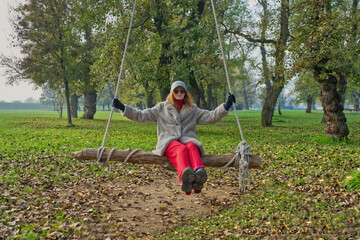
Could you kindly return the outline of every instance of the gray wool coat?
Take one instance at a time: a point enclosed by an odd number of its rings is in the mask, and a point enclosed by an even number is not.
[[[201,142],[197,140],[196,133],[196,127],[198,123],[215,123],[229,113],[222,104],[212,111],[201,109],[194,104],[189,108],[181,109],[180,114],[167,100],[157,104],[155,107],[142,110],[137,110],[128,105],[125,105],[125,110],[122,115],[136,122],[157,122],[157,134],[158,140],[156,148],[153,152],[156,155],[163,156],[166,149],[171,142],[176,140],[184,144],[190,142],[194,142],[199,148],[201,156],[205,154],[205,150]]]

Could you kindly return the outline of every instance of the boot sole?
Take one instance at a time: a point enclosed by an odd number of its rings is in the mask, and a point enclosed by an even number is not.
[[[207,180],[207,173],[205,169],[202,168],[198,170],[195,174],[195,179],[193,185],[193,189],[196,190],[202,190],[204,182],[205,184]]]
[[[182,174],[181,178],[182,182],[182,191],[187,192],[191,192],[193,187],[193,183],[195,179],[195,177],[193,169],[191,167],[187,167]]]

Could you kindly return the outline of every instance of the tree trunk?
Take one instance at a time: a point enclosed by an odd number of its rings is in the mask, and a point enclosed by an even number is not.
[[[265,46],[266,34],[267,29],[268,25],[268,15],[269,13],[267,9],[267,0],[263,0],[265,1],[262,1],[263,13],[262,20],[261,41],[260,48],[262,61],[263,75],[264,81],[266,86],[266,90],[268,93],[271,89],[271,75],[269,67],[267,61],[267,54]]]
[[[91,73],[90,75],[91,70],[90,69],[93,64],[94,60],[91,54],[91,52],[94,48],[94,44],[93,44],[91,36],[92,32],[92,27],[91,27],[88,22],[84,27],[84,33],[85,33],[84,37],[86,41],[86,44],[87,50],[85,53],[84,60],[83,60],[86,65],[86,69],[84,72],[84,80],[83,78],[84,84],[84,113],[82,117],[84,119],[94,119],[94,116],[96,112],[97,96],[96,83],[92,83],[91,80]]]
[[[146,100],[146,106],[147,108],[151,108],[151,107],[155,106],[153,94],[154,90],[152,90],[149,88],[149,84],[150,83],[147,82],[143,83],[143,86],[145,90]]]
[[[146,94],[146,102],[147,108],[150,108],[155,106],[154,101],[153,92],[155,91],[147,91]]]
[[[65,67],[62,63],[62,67],[64,74],[64,82],[65,92],[65,96],[67,111],[67,115],[68,125],[72,125],[71,113],[70,96],[69,82],[65,75]]]
[[[84,113],[82,117],[84,119],[94,119],[94,116],[96,112],[96,107],[97,93],[94,89],[93,91],[86,91],[84,95]]]
[[[326,122],[325,118],[325,114],[324,112],[321,120],[320,123],[325,124]]]
[[[200,108],[206,108],[207,106],[206,100],[205,98],[204,89],[201,82],[199,84],[196,80],[196,77],[192,65],[191,67],[193,57],[193,53],[187,52],[183,49],[182,49],[177,57],[182,60],[186,60],[186,68],[189,72],[188,73],[189,89],[195,100],[197,104]],[[197,0],[194,7],[192,11],[189,9],[189,19],[186,25],[181,29],[184,33],[186,31],[190,31],[193,29],[198,27],[201,23],[201,19],[204,13],[205,6],[206,0]]]
[[[261,125],[267,127],[272,126],[272,120],[276,103],[279,96],[286,82],[284,75],[284,63],[286,48],[287,40],[289,36],[288,24],[289,18],[289,0],[282,0],[281,3],[280,30],[280,35],[276,42],[275,47],[275,70],[274,75],[272,78],[273,82],[271,85],[270,80],[271,80],[270,73],[267,63],[266,58],[266,52],[264,43],[265,39],[265,34],[267,23],[267,14],[268,14],[266,6],[267,4],[265,0],[263,6],[264,10],[264,24],[262,32],[261,52],[263,64],[263,69],[266,87],[266,96],[263,105],[261,115]]]
[[[311,113],[311,110],[313,101],[313,97],[310,95],[308,95],[307,100],[307,104],[306,113]]]
[[[277,108],[279,116],[283,115],[282,114],[281,109],[280,102],[277,102]]]
[[[359,111],[359,102],[360,94],[354,94],[354,111],[357,112]]]
[[[343,107],[344,107],[345,103],[345,95],[347,87],[347,75],[343,74],[340,74],[339,79],[337,82],[337,91],[340,97],[340,101]]]
[[[175,169],[169,160],[164,156],[159,156],[155,155],[150,152],[138,151],[129,158],[127,162],[135,164],[156,164],[170,170],[175,170]],[[230,154],[212,155],[206,155],[202,157],[203,164],[208,167],[213,167],[218,168],[223,166],[229,162],[234,157],[234,153]],[[97,153],[98,149],[90,148],[85,148],[83,151],[71,152],[72,157],[78,160],[97,160]],[[132,151],[131,149],[129,150],[115,150],[111,156],[110,161],[118,161],[123,162]],[[249,169],[256,168],[261,168],[262,160],[261,158],[255,155],[249,155]],[[101,161],[105,161],[107,158],[111,150],[107,148],[103,153]],[[234,163],[229,165],[234,167]]]
[[[159,91],[161,96],[161,100],[165,100],[170,90],[170,74],[169,67],[171,60],[169,54],[171,44],[169,41],[168,33],[167,31],[169,23],[169,14],[166,8],[168,7],[163,1],[159,0],[155,0],[154,19],[153,19],[156,31],[154,32],[158,33],[161,40],[161,50],[159,58],[159,61],[157,69],[157,83]]]
[[[75,94],[74,93],[71,97],[71,114],[72,118],[77,118],[78,116],[78,97],[80,97]]]
[[[213,89],[213,85],[209,83],[207,87],[207,109],[209,110],[214,108],[214,102]]]
[[[64,85],[65,93],[65,98],[67,110],[67,115],[68,125],[72,125],[71,113],[70,96],[69,79],[68,79],[66,74],[65,57],[65,52],[64,48],[61,48],[60,51],[60,65],[62,72],[62,77]],[[59,38],[62,40],[62,37],[64,37],[60,34]],[[61,111],[61,116],[62,114],[62,109]]]
[[[326,122],[325,125],[325,134],[331,136],[331,137],[340,139],[347,138],[349,131],[348,127],[346,123],[347,120],[343,111],[343,107],[341,99],[341,95],[337,92],[337,80],[335,76],[328,72],[328,77],[324,80],[320,78],[319,73],[321,73],[319,66],[315,71],[314,78],[319,82],[321,89],[321,99],[322,105],[324,112],[324,118]]]
[[[352,7],[351,16],[352,14],[353,19],[357,19],[359,18],[358,1],[359,0],[353,0]],[[354,21],[354,23],[352,27],[352,31],[351,40],[354,44],[355,43],[357,42],[358,26],[358,21]],[[355,52],[354,50],[354,54],[357,54],[356,50]]]
[[[249,110],[248,98],[247,96],[246,87],[245,80],[242,80],[243,91],[241,92],[243,92],[244,102],[244,108],[245,110]]]
[[[113,86],[111,85],[109,85],[108,88],[108,92],[111,99],[114,99],[115,98],[113,90]],[[114,112],[119,112],[120,110],[116,108],[114,108]],[[108,105],[108,110],[111,111],[110,105]]]
[[[168,95],[170,91],[171,84],[170,79],[170,70],[169,72],[170,58],[168,57],[168,53],[170,45],[171,44],[167,44],[163,43],[162,46],[161,53],[157,70],[157,76],[158,80],[157,81],[161,97],[161,100],[165,100]]]
[[[65,93],[66,101],[67,111],[67,115],[68,125],[72,125],[71,110],[70,100],[69,85],[68,81],[66,81],[65,86]]]
[[[63,105],[62,102],[59,106],[59,111],[58,109],[59,114],[59,118],[62,118],[63,110]]]
[[[205,96],[205,92],[204,88],[203,83],[200,79],[199,87],[200,89],[200,107],[204,109],[206,108],[207,104]],[[193,73],[194,77],[195,77],[194,71]]]
[[[267,92],[262,108],[261,115],[261,125],[264,126],[268,127],[272,126],[272,120],[274,112],[277,99],[281,92],[283,87],[278,87],[280,88],[271,88],[270,91]]]
[[[346,90],[346,78],[343,72],[336,72],[334,76],[334,70],[328,70],[326,67],[330,60],[327,55],[322,55],[324,50],[323,46],[328,44],[329,40],[327,32],[322,34],[316,34],[316,36],[312,37],[312,43],[310,46],[310,53],[314,56],[316,56],[316,60],[312,66],[313,75],[315,79],[319,83],[321,91],[321,101],[324,113],[323,118],[325,121],[325,126],[324,133],[332,138],[343,139],[349,135],[349,130],[346,122],[347,120],[343,111],[344,109],[344,100],[343,95]],[[324,12],[328,11],[331,4],[329,1],[317,1],[316,3],[313,15],[314,25],[312,28],[319,29],[323,28],[324,23],[322,20]]]
[[[197,103],[197,105],[201,108],[206,108],[206,102],[204,92],[204,88],[203,90],[202,85],[199,85],[196,80],[194,72],[191,70],[190,74],[189,85],[189,89]],[[190,70],[190,65],[189,68]]]

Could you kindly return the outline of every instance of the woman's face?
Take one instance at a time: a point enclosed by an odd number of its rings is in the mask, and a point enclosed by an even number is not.
[[[185,90],[184,88],[179,86],[180,87],[176,87],[173,91],[174,98],[177,100],[183,100],[185,96],[186,91]]]

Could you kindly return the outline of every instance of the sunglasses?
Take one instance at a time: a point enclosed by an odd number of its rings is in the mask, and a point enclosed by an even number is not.
[[[179,90],[174,90],[174,93],[177,94],[180,92],[182,94],[186,93],[185,92],[185,90],[181,90],[183,89]]]

